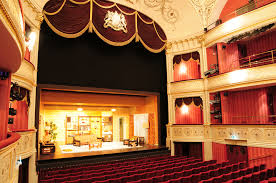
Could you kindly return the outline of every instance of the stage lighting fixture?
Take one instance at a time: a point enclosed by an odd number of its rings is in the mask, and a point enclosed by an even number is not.
[[[10,100],[13,101],[15,100],[20,101],[23,99],[20,93],[18,84],[16,83],[12,83],[12,86],[10,92]]]
[[[0,71],[0,76],[1,80],[4,80],[8,78],[9,76],[9,72],[6,72]]]
[[[14,118],[8,118],[8,124],[13,124],[14,120]]]
[[[216,64],[211,64],[210,69],[208,71],[204,72],[204,74],[207,78],[208,77],[213,74],[218,73],[219,69],[218,71],[218,65]]]
[[[17,114],[17,110],[13,108],[9,108],[9,115],[13,116]]]
[[[217,114],[221,112],[220,109],[216,109],[209,112],[212,114]]]
[[[216,119],[222,119],[222,115],[220,114],[216,115],[213,117]]]

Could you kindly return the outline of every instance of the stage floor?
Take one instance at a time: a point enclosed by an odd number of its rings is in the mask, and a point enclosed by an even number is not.
[[[91,148],[89,151],[89,147],[88,145],[84,145],[80,147],[71,145],[56,144],[56,148],[55,153],[47,154],[38,154],[38,161],[57,159],[72,158],[76,157],[93,156],[122,153],[129,152],[141,151],[158,149],[161,147],[157,145],[147,145],[134,147],[130,147],[122,144],[124,143],[122,142],[104,142],[102,146],[102,148]]]

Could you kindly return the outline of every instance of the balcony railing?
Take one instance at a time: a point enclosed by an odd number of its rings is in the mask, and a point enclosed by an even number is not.
[[[276,49],[265,52],[256,54],[243,58],[239,59],[240,68],[248,68],[255,67],[263,65],[271,64],[275,63],[276,55]]]
[[[233,60],[231,65],[229,69],[226,70],[229,70],[223,73],[225,73],[235,71],[233,70],[243,69],[255,67],[276,63],[276,49],[275,49],[268,51],[251,55],[240,59],[234,60]]]
[[[212,29],[218,25],[227,21],[233,18],[241,15],[259,8],[269,4],[273,2],[275,2],[275,0],[252,0],[247,4],[239,8],[238,8],[234,11],[222,17],[215,22],[212,23],[207,26],[206,31],[208,31]]]

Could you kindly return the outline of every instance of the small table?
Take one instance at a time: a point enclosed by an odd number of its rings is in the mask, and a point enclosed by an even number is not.
[[[43,154],[48,154],[56,152],[55,151],[55,144],[53,143],[45,143],[47,144],[41,143],[40,148],[40,153]]]

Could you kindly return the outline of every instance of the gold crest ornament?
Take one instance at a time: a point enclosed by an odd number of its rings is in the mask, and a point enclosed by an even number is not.
[[[129,32],[127,30],[127,25],[125,17],[122,13],[118,14],[116,10],[115,12],[108,11],[104,19],[105,22],[103,26],[105,27],[103,28],[106,28],[111,27],[113,30],[118,31],[123,30],[124,34],[125,33]]]

